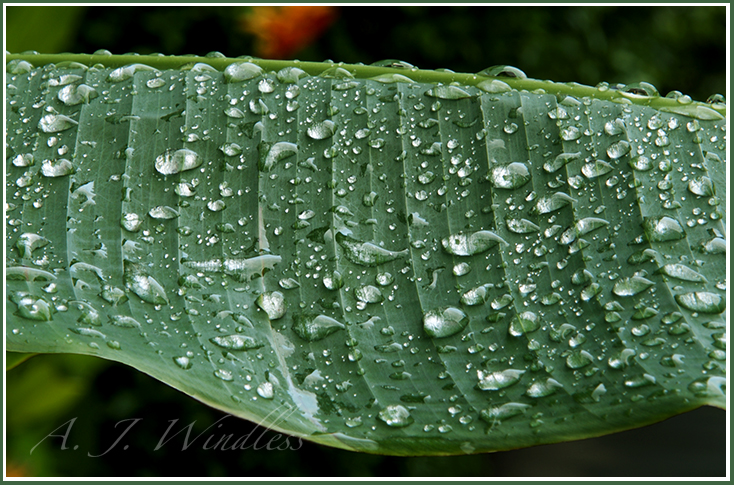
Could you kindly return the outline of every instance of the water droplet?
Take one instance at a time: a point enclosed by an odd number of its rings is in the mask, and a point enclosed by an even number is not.
[[[649,241],[654,242],[663,242],[683,239],[686,235],[682,226],[677,220],[667,216],[652,218],[645,218],[643,222],[643,227]]]
[[[181,149],[174,151],[167,150],[164,154],[157,156],[155,163],[155,167],[158,172],[164,175],[169,175],[196,168],[201,165],[203,161],[197,153],[188,149]]]
[[[635,355],[635,351],[631,349],[624,349],[609,358],[608,363],[609,366],[614,369],[621,369],[630,365],[629,359]]]
[[[715,194],[713,183],[709,177],[705,176],[702,176],[691,179],[688,184],[688,189],[693,195],[709,197]]]
[[[435,338],[443,338],[451,336],[463,330],[469,322],[469,317],[460,309],[453,307],[443,307],[437,309],[426,311],[423,316],[423,328],[428,335]]]
[[[565,141],[574,141],[579,139],[582,135],[581,131],[577,127],[573,126],[568,126],[561,129],[560,134],[561,138]]]
[[[659,271],[667,276],[685,281],[706,283],[707,279],[703,275],[684,265],[680,264],[667,264],[661,267]]]
[[[243,63],[234,63],[227,66],[224,71],[224,78],[226,83],[236,83],[251,79],[259,75],[263,72],[262,68],[252,63],[245,62]]]
[[[157,70],[153,67],[138,63],[135,63],[117,68],[110,72],[108,76],[108,81],[116,83],[124,81],[133,77],[136,72],[149,71],[153,71],[157,72]]]
[[[471,256],[485,252],[495,245],[501,244],[506,246],[508,244],[502,238],[493,232],[484,230],[469,234],[454,234],[442,239],[442,245],[445,251],[451,254],[459,256]]]
[[[265,399],[273,399],[274,395],[274,385],[270,382],[264,382],[258,386],[256,391],[261,398]]]
[[[90,100],[96,98],[98,95],[97,91],[93,88],[85,84],[73,85],[75,84],[70,84],[61,89],[58,93],[57,98],[63,103],[68,106],[74,106],[83,103],[89,103]]]
[[[604,175],[612,171],[614,167],[607,162],[602,160],[596,160],[591,162],[585,163],[582,167],[581,171],[586,178],[591,179]]]
[[[141,326],[139,322],[135,319],[129,316],[125,315],[108,315],[109,321],[112,325],[123,328],[140,328]]]
[[[261,171],[268,172],[278,163],[283,160],[298,153],[298,146],[289,142],[279,142],[272,144],[265,142],[261,142],[258,148],[260,154],[259,163],[259,168]]]
[[[527,75],[521,70],[515,67],[508,65],[495,65],[497,66],[492,66],[481,71],[477,74],[481,76],[494,77],[502,77],[522,79],[526,79]]]
[[[633,277],[619,279],[615,284],[612,290],[615,295],[623,297],[634,296],[650,288],[654,283],[646,278],[639,276],[631,276]]]
[[[530,174],[526,165],[518,162],[514,162],[507,165],[501,165],[493,167],[488,175],[488,179],[491,183],[493,187],[503,189],[516,189],[526,184],[530,179]]]
[[[52,321],[52,316],[53,308],[45,299],[36,297],[24,292],[15,292],[10,295],[11,301],[16,304],[18,308],[17,315],[30,320],[43,321]]]
[[[389,426],[398,428],[405,427],[413,423],[414,421],[407,408],[401,405],[388,405],[378,413],[378,418],[384,422]]]
[[[149,212],[149,216],[155,219],[164,220],[168,220],[173,219],[179,216],[178,212],[174,209],[168,206],[158,206],[153,208]]]
[[[359,241],[341,233],[337,233],[335,237],[337,242],[344,252],[345,257],[350,261],[355,264],[363,266],[375,266],[383,264],[408,255],[408,249],[397,251],[391,251],[371,243]]]
[[[143,265],[124,260],[124,272],[123,277],[126,288],[139,296],[142,300],[156,305],[167,304],[169,300],[163,287],[154,278],[147,274]]]
[[[222,348],[230,350],[244,350],[244,351],[256,349],[263,347],[263,344],[258,342],[253,338],[245,335],[233,334],[232,335],[222,336],[218,336],[210,339],[211,342]]]
[[[74,168],[71,162],[67,159],[49,160],[48,159],[43,161],[41,169],[41,173],[45,176],[54,178],[69,175],[74,172]]]
[[[539,330],[541,321],[539,317],[535,312],[527,311],[516,315],[512,320],[509,326],[508,331],[510,335],[517,337]]]
[[[218,378],[224,381],[232,381],[234,378],[232,372],[228,370],[222,369],[218,369],[214,371],[214,375]]]
[[[526,395],[532,398],[539,398],[548,396],[553,394],[560,388],[564,386],[553,378],[548,378],[544,381],[537,381],[531,384],[526,391]]]
[[[462,262],[457,264],[453,267],[452,271],[455,276],[462,276],[467,274],[471,271],[471,267],[468,263],[464,262]]]
[[[586,351],[580,350],[582,351],[577,350],[572,352],[567,356],[566,361],[566,365],[571,369],[579,369],[584,367],[592,363],[594,359],[592,355]]]
[[[448,100],[453,100],[470,98],[474,96],[461,88],[451,85],[438,85],[431,88],[425,92],[425,96]]]
[[[342,323],[332,318],[325,315],[320,315],[304,313],[299,313],[293,316],[294,323],[292,327],[293,331],[301,338],[309,342],[314,342],[322,339],[345,327]]]
[[[56,114],[48,114],[41,118],[38,124],[38,128],[45,133],[55,133],[67,130],[78,125],[78,122],[64,115]]]
[[[172,359],[176,365],[182,369],[186,370],[190,369],[193,365],[189,358],[185,356],[181,356],[177,357],[173,357]]]
[[[536,203],[536,211],[540,214],[544,214],[553,212],[562,208],[573,202],[578,202],[568,195],[562,192],[557,192],[549,196],[540,197]]]
[[[19,236],[16,245],[22,258],[31,258],[33,250],[46,246],[49,242],[49,240],[39,235],[32,233],[24,233]]]
[[[577,152],[573,153],[562,153],[555,157],[555,159],[551,162],[545,162],[543,166],[544,170],[549,173],[554,173],[559,170],[564,166],[569,163],[573,162],[581,158],[581,152]]]
[[[675,295],[675,298],[679,305],[693,312],[697,312],[711,314],[718,314],[723,312],[726,308],[726,302],[721,296],[710,292],[690,292],[687,293]]]
[[[498,390],[506,388],[517,383],[525,372],[524,370],[506,369],[507,370],[490,372],[481,370],[477,371],[478,382],[477,387],[480,390]]]
[[[488,289],[492,286],[488,284],[473,288],[467,291],[462,295],[460,300],[462,304],[469,306],[474,306],[484,304],[487,300],[488,296]]]
[[[610,223],[606,220],[598,218],[588,217],[590,218],[585,218],[578,221],[575,226],[576,233],[578,236],[582,236],[600,228],[606,226]]]
[[[376,279],[376,283],[380,286],[387,286],[391,285],[394,281],[394,279],[393,275],[387,272],[383,272],[385,273],[378,273],[375,278]]]
[[[629,143],[625,140],[619,140],[608,147],[606,151],[611,160],[615,160],[620,158],[626,155],[630,152],[631,148]]]
[[[307,133],[310,138],[317,140],[322,140],[327,138],[333,136],[336,130],[336,126],[334,122],[330,120],[326,120],[324,121],[315,123],[307,128]]]
[[[355,298],[361,302],[374,304],[384,301],[384,297],[380,289],[374,286],[370,285],[363,286],[355,287],[354,292]]]
[[[284,295],[278,291],[272,291],[263,293],[256,299],[256,303],[261,309],[265,311],[270,321],[271,320],[276,320],[282,318],[285,314],[287,310],[287,304]]]
[[[651,170],[654,166],[654,162],[647,157],[643,155],[632,158],[629,163],[629,166],[634,170],[645,172]]]
[[[137,232],[140,230],[143,220],[138,214],[134,213],[124,213],[121,222],[121,226],[126,230],[130,232]]]

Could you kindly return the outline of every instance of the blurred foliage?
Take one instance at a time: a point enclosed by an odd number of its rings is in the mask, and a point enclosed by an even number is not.
[[[236,476],[248,477],[313,476],[723,476],[726,472],[724,411],[707,407],[652,426],[594,439],[492,454],[453,457],[403,458],[358,454],[295,441],[285,450],[254,449],[256,443],[284,443],[284,439],[249,422],[225,416],[129,367],[89,357],[70,355],[38,355],[7,373],[7,418],[6,423],[8,474],[35,476]],[[647,81],[655,85],[663,95],[677,89],[699,100],[726,89],[726,7],[671,6],[649,7],[612,6],[594,7],[409,7],[340,7],[332,27],[293,56],[302,59],[369,63],[388,58],[400,59],[426,69],[445,67],[458,72],[477,72],[491,65],[510,64],[523,69],[530,77],[587,84]],[[249,7],[210,6],[188,7],[93,7],[7,6],[6,47],[10,52],[92,52],[104,48],[116,53],[204,54],[215,50],[232,57],[257,54],[257,37],[243,29],[243,20],[253,12]],[[204,440],[230,434],[236,437],[251,436],[246,450],[203,449]],[[202,437],[184,451],[184,431],[159,449],[154,450],[173,420],[177,420],[169,436],[193,423],[191,437]],[[118,443],[114,443],[133,419],[139,419]]]
[[[710,94],[726,92],[726,11],[724,6],[666,6],[524,7],[440,7],[436,6],[374,7],[339,7],[337,19],[322,36],[293,56],[303,60],[320,61],[326,59],[351,63],[369,63],[388,58],[400,59],[425,69],[448,68],[458,72],[477,72],[492,65],[507,64],[518,67],[534,78],[594,85],[602,81],[616,83],[651,82],[664,95],[675,89],[704,102]],[[56,7],[16,7],[8,7],[8,49],[13,52],[29,50],[51,53],[65,50],[90,53],[102,48],[118,53],[134,52],[145,54],[160,52],[169,55],[197,54],[218,51],[228,56],[261,55],[257,50],[259,39],[273,32],[257,36],[247,31],[247,18],[253,14],[249,7],[210,6],[190,7],[64,7],[74,14],[60,15]],[[312,22],[303,21],[303,15],[282,14],[280,20],[271,12],[262,28],[286,29],[289,21],[308,31]],[[55,36],[55,29],[65,33],[65,42],[53,51],[46,40]],[[48,23],[37,29],[31,22],[44,18],[38,12],[47,12]]]

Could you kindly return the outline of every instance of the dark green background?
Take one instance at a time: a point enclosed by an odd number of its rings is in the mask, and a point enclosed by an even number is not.
[[[172,419],[178,419],[177,430],[195,421],[194,436],[224,415],[128,367],[87,357],[49,355],[36,357],[7,374],[7,461],[34,476],[481,476],[719,476],[725,475],[725,412],[708,407],[649,427],[594,439],[493,454],[438,458],[395,458],[352,453],[305,443],[297,451],[237,451],[203,450],[201,444],[210,432],[184,452],[182,435],[153,452]],[[530,77],[588,84],[650,82],[664,95],[675,89],[701,101],[726,89],[725,7],[340,7],[338,21],[317,41],[294,56],[300,59],[371,63],[393,57],[426,69],[449,68],[458,72],[477,72],[492,65],[509,64],[523,69]],[[238,28],[238,17],[247,11],[245,7],[8,7],[6,21],[7,49],[11,52],[91,52],[103,48],[119,54],[128,52],[202,55],[215,50],[232,57],[253,54],[253,39]],[[214,434],[248,435],[254,428],[250,422],[228,418]],[[29,455],[30,449],[59,427],[76,417],[65,451],[60,438],[48,438]],[[127,423],[115,424],[133,418],[141,419],[111,452],[93,459],[113,444]],[[276,436],[270,432],[260,444]]]

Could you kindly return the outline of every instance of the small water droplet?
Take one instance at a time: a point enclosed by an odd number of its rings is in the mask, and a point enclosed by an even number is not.
[[[539,317],[535,312],[527,311],[516,315],[511,322],[508,329],[509,334],[515,337],[518,337],[528,333],[531,333],[539,329],[541,321]]]

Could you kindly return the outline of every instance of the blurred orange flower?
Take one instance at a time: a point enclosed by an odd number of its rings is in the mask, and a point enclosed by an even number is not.
[[[243,30],[252,34],[256,37],[256,55],[263,58],[282,59],[288,58],[310,44],[317,38],[333,23],[337,15],[337,9],[332,6],[254,6],[243,18],[241,23]]]

